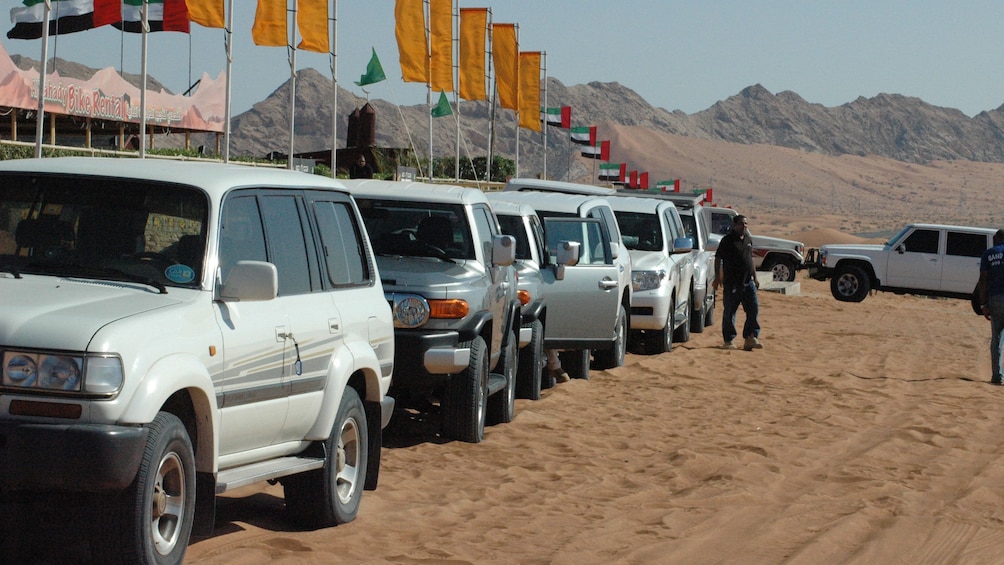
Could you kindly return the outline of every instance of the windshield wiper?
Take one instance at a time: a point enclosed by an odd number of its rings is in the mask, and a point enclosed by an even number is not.
[[[45,272],[71,277],[84,278],[93,278],[113,281],[121,279],[153,287],[161,294],[168,294],[166,286],[157,280],[145,276],[137,275],[113,268],[73,263],[44,263]]]

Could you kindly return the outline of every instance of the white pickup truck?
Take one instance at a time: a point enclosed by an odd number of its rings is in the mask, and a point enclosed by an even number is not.
[[[932,224],[909,224],[884,244],[844,244],[824,245],[819,249],[818,260],[809,264],[810,277],[817,280],[830,280],[831,294],[838,300],[848,302],[860,302],[873,290],[889,291],[899,294],[912,294],[969,299],[978,280],[980,257],[985,250],[992,246],[992,238],[996,229]]]

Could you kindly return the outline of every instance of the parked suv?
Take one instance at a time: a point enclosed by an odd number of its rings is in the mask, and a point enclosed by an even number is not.
[[[568,294],[562,296],[559,308],[566,313],[560,315],[563,320],[575,320],[574,325],[562,330],[552,326],[545,329],[545,347],[566,350],[561,355],[563,367],[572,375],[587,376],[590,363],[590,352],[598,369],[607,369],[623,365],[626,347],[631,301],[631,258],[624,244],[610,203],[602,197],[566,193],[529,191],[512,192],[502,191],[495,198],[530,205],[544,221],[546,239],[553,247],[547,247],[550,255],[556,254],[553,245],[557,245],[562,237],[585,244],[584,237],[589,237],[592,232],[568,225],[568,233],[548,233],[548,219],[567,218],[591,218],[598,221],[605,241],[603,246],[593,242],[593,247],[580,249],[582,256],[577,265],[587,268],[572,269],[574,277],[583,279],[569,286],[582,289],[577,299]],[[557,302],[549,299],[548,306],[553,315]],[[589,292],[597,287],[601,293]]]
[[[753,235],[753,257],[756,270],[761,271],[770,271],[773,276],[773,280],[789,282],[795,280],[797,271],[805,268],[805,247],[803,243],[796,241],[759,235]],[[731,230],[732,219],[740,213],[732,208],[705,206],[703,209],[711,229],[711,233],[716,245],[722,236]]]
[[[453,186],[377,180],[344,181],[357,200],[376,253],[386,298],[394,313],[397,376],[394,381],[394,396],[416,400],[439,399],[443,436],[475,443],[483,440],[486,420],[502,424],[513,420],[520,325],[520,307],[514,263],[516,248],[514,237],[503,234],[486,197],[480,190]]]
[[[312,527],[344,523],[356,517],[363,488],[376,488],[382,429],[393,412],[393,400],[386,394],[392,378],[394,348],[391,312],[383,296],[375,262],[354,202],[337,181],[300,173],[229,165],[121,159],[58,158],[0,161],[0,241],[14,241],[0,252],[0,488],[3,492],[72,491],[93,494],[95,523],[76,525],[91,528],[95,562],[181,563],[191,532],[212,533],[216,495],[260,480],[282,482],[290,514]]]
[[[651,355],[671,350],[673,341],[682,342],[690,341],[690,327],[703,312],[694,310],[691,298],[694,293],[694,258],[691,253],[694,247],[693,240],[686,235],[680,216],[673,202],[668,200],[618,195],[609,199],[622,230],[622,236],[631,255],[633,286],[629,344]]]
[[[706,217],[703,211],[704,194],[689,194],[674,192],[641,191],[634,189],[617,190],[621,195],[667,199],[674,203],[682,221],[686,236],[693,240],[694,247],[691,253],[694,260],[694,280],[692,296],[692,306],[694,314],[691,318],[690,332],[702,333],[705,327],[714,324],[715,293],[712,285],[715,275],[714,265],[718,239],[709,242],[709,231]]]
[[[820,248],[818,263],[810,265],[810,277],[819,280],[830,280],[831,293],[838,301],[860,302],[873,290],[967,299],[971,298],[979,276],[980,260],[984,251],[993,246],[992,239],[996,229],[975,227],[929,224],[909,224],[883,245],[863,244],[824,245]]]

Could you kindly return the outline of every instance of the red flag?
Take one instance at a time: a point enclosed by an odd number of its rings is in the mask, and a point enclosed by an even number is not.
[[[627,174],[626,163],[621,163],[620,166],[620,179],[619,177],[620,182],[624,182]]]
[[[569,106],[561,106],[561,128],[566,129],[571,129],[571,118],[572,108]]]
[[[634,171],[630,171],[629,176],[629,188],[638,188],[638,173],[635,169]]]
[[[648,190],[649,172],[644,172],[640,174],[639,183],[639,188],[643,190]]]
[[[601,144],[600,155],[600,159],[604,161],[610,161],[610,141],[602,141]]]

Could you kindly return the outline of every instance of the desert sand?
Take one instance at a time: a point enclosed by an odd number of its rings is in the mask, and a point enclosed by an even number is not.
[[[988,322],[972,313],[968,302],[877,293],[858,304],[839,303],[830,296],[827,285],[799,275],[800,296],[761,292],[762,351],[721,350],[720,321],[668,353],[652,356],[629,354],[625,366],[557,385],[536,402],[518,399],[513,423],[488,428],[482,445],[438,440],[434,416],[396,419],[387,431],[379,489],[365,493],[359,517],[353,523],[317,531],[296,531],[284,517],[281,486],[249,487],[221,498],[215,535],[192,541],[185,562],[202,564],[461,563],[1000,563],[1004,552],[1004,437],[1000,430],[1004,389],[989,385]]]

